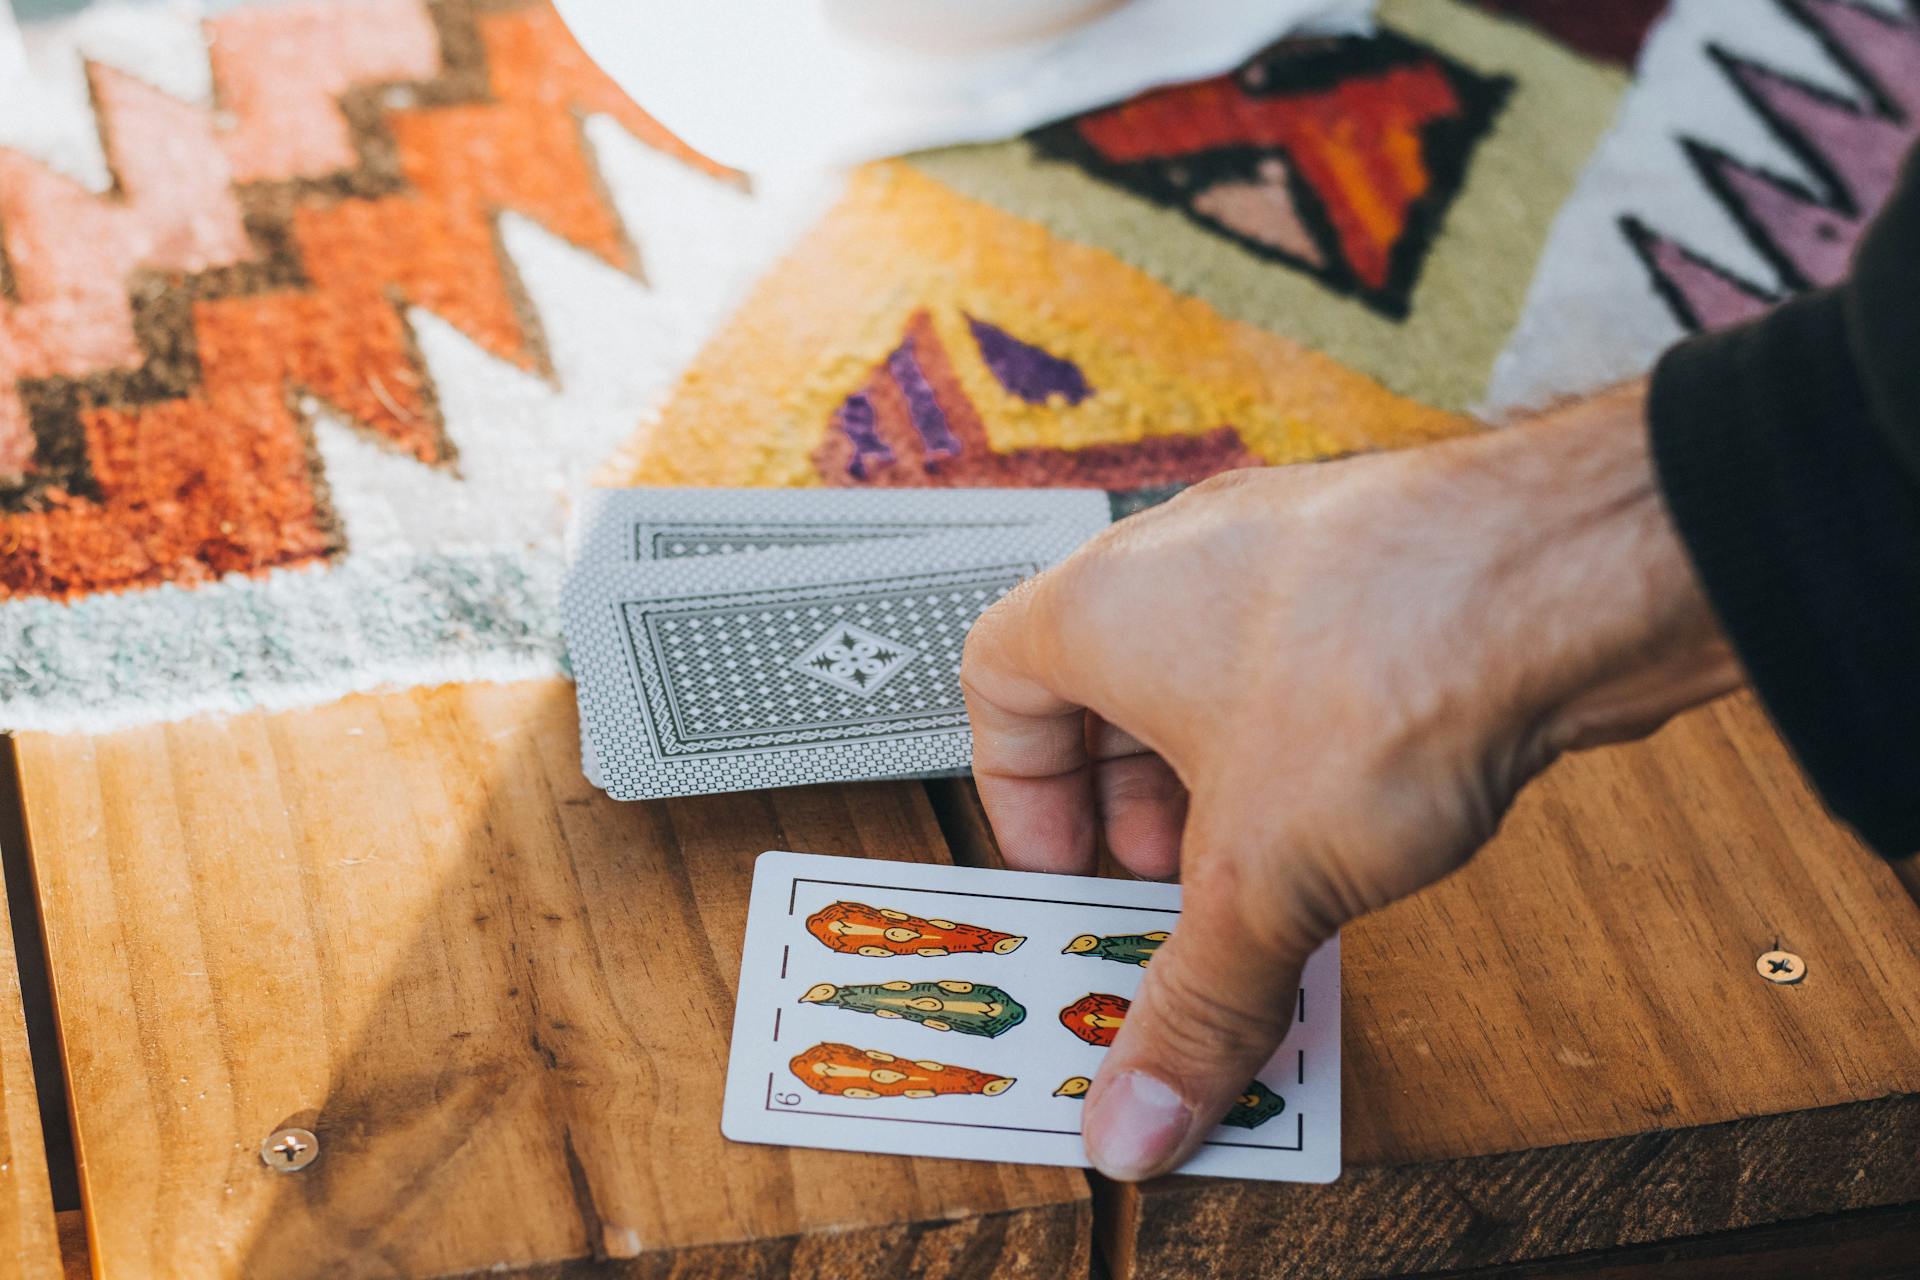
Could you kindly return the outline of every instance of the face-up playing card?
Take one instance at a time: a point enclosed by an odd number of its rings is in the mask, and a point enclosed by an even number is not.
[[[1106,523],[1104,511],[1098,520],[1003,528],[754,555],[711,555],[624,565],[582,561],[567,581],[563,602],[583,721],[593,741],[593,767],[608,795],[630,799],[962,771],[970,765],[971,743],[958,676],[965,636],[980,614],[1020,581],[1063,558]]]
[[[1171,885],[768,851],[757,861],[744,948],[722,1122],[724,1135],[741,1142],[1085,1167],[1081,1135],[1082,1100],[1158,946],[1177,925],[1181,890]],[[1306,968],[1292,1032],[1182,1173],[1305,1182],[1331,1182],[1340,1172],[1339,950],[1337,937],[1315,953]]]

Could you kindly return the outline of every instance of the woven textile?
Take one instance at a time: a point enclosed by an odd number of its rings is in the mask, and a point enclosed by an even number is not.
[[[1165,486],[1242,465],[1301,462],[1440,439],[1493,416],[1633,375],[1688,329],[1733,321],[1835,274],[1920,123],[1920,18],[1905,0],[1686,0],[1575,7],[1543,0],[1404,0],[1384,5],[1378,35],[1280,46],[1217,80],[1164,90],[1008,141],[875,165],[818,187],[756,190],[684,151],[590,64],[545,5],[489,0],[306,0],[201,12],[178,3],[104,9],[24,28],[33,82],[0,87],[0,726],[85,730],[204,711],[309,702],[376,685],[530,676],[564,669],[555,601],[568,496],[582,483]]]

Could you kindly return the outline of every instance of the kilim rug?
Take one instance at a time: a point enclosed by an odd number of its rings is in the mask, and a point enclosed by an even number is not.
[[[1282,46],[1215,80],[1155,93],[1008,141],[875,165],[816,189],[757,190],[676,145],[586,59],[546,6],[486,0],[307,0],[199,11],[174,2],[101,9],[24,30],[35,81],[0,87],[0,727],[92,730],[197,712],[312,702],[379,685],[525,677],[564,670],[555,602],[569,498],[583,484],[1161,486],[1244,465],[1295,463],[1430,441],[1636,373],[1685,332],[1735,321],[1836,274],[1920,126],[1920,15],[1909,0],[1388,1],[1378,35]]]

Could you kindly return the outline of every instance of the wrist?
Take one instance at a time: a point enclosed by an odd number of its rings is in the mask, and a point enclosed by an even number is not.
[[[1644,736],[1678,713],[1731,691],[1744,681],[1740,666],[1715,617],[1659,488],[1646,428],[1644,383],[1618,387],[1544,415],[1533,422],[1482,438],[1494,456],[1492,465],[1513,488],[1514,548],[1501,571],[1505,588],[1519,595],[1519,607],[1506,611],[1509,644],[1523,676],[1520,705],[1530,717],[1530,740],[1545,760],[1564,751]]]

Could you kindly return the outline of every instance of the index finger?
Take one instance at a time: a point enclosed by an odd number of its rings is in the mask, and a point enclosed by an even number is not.
[[[1096,868],[1096,818],[1093,769],[1088,750],[1086,708],[1056,692],[1046,672],[1038,669],[1031,656],[1042,647],[1035,632],[1042,625],[1032,583],[997,602],[973,627],[965,647],[961,679],[973,733],[973,771],[983,805],[1008,864],[1019,869],[1090,875]]]

